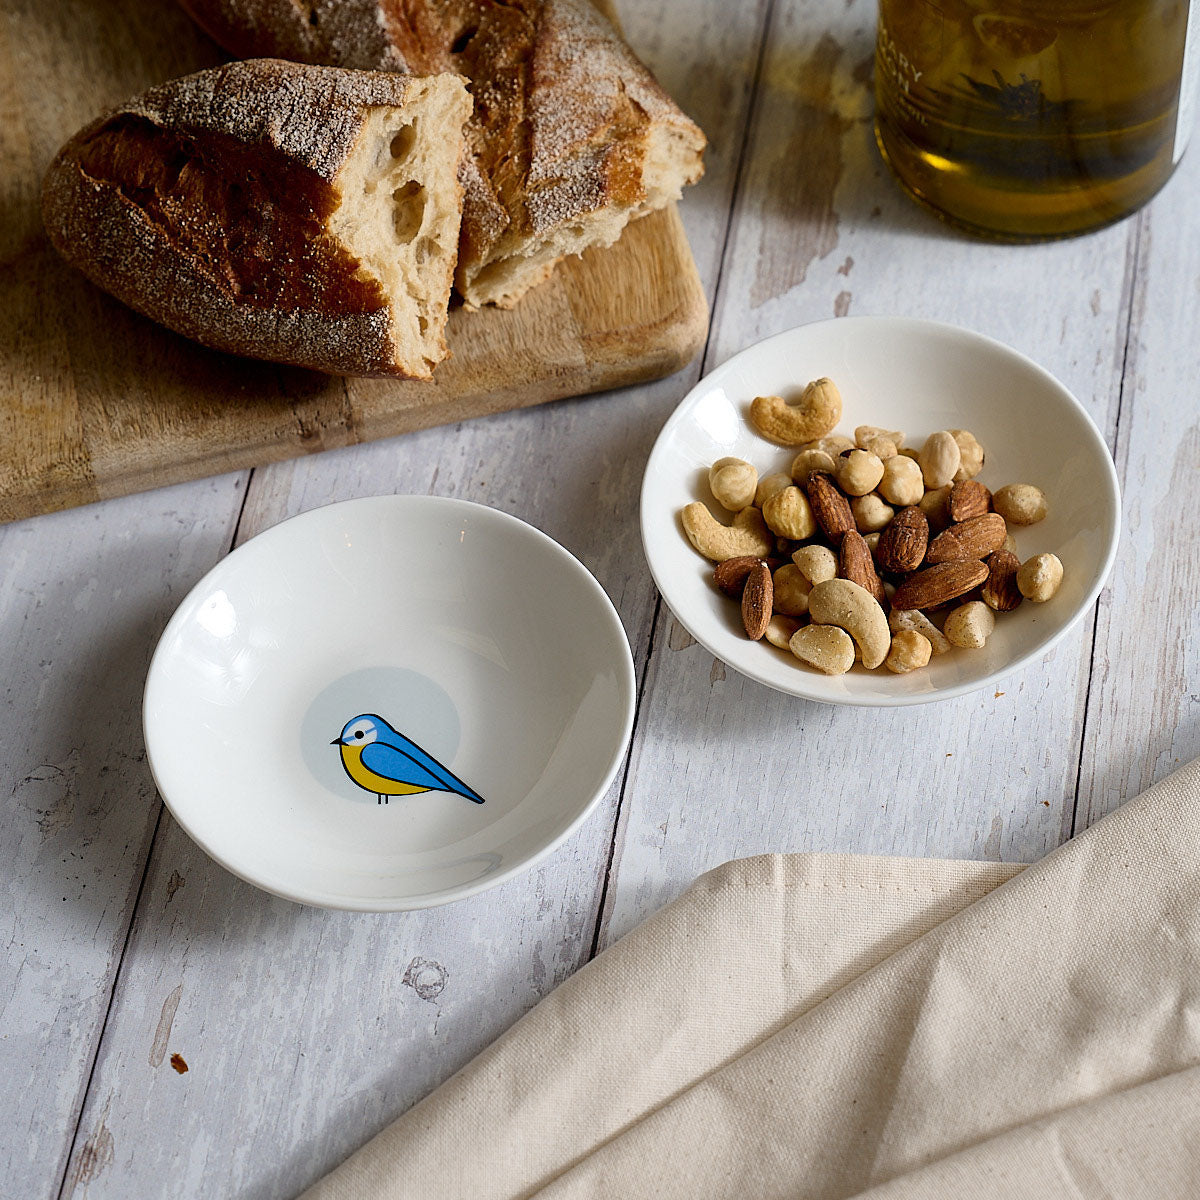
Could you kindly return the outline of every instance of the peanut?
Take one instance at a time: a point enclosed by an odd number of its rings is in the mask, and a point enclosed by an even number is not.
[[[893,635],[890,650],[885,660],[886,667],[894,673],[901,674],[926,666],[932,654],[932,646],[926,637],[916,631],[907,629],[898,631]]]
[[[795,618],[777,614],[773,615],[768,623],[764,637],[767,642],[776,647],[785,650],[790,648],[790,641],[795,632],[801,627],[801,622]]]
[[[983,467],[985,456],[984,449],[971,432],[959,429],[953,429],[948,431],[956,441],[960,452],[960,465],[954,476],[954,483],[975,477]]]
[[[1053,553],[1042,553],[1027,559],[1019,568],[1016,576],[1018,589],[1025,598],[1036,603],[1046,602],[1055,595],[1062,581],[1064,570],[1061,562]]]
[[[953,645],[964,648],[979,649],[985,645],[995,627],[995,619],[992,609],[980,601],[971,601],[955,609],[947,616],[944,627],[944,635]]]
[[[993,509],[1002,515],[1008,523],[1019,525],[1029,525],[1042,521],[1047,514],[1047,505],[1046,498],[1042,490],[1034,485],[1020,483],[1007,485],[993,494]]]
[[[839,675],[848,672],[855,660],[855,643],[845,631],[834,625],[810,625],[797,629],[790,641],[790,648],[795,657],[805,664],[830,675]]]
[[[756,490],[754,501],[754,505],[760,509],[764,507],[767,501],[785,488],[792,485],[793,481],[790,475],[782,472],[776,472],[760,478]]]
[[[798,548],[792,555],[793,562],[811,585],[836,577],[838,568],[837,556],[827,547],[820,545],[809,545]]]
[[[900,453],[884,463],[883,473],[877,489],[886,501],[896,507],[903,507],[917,504],[924,494],[924,487],[921,468],[916,461]]]
[[[762,515],[769,529],[779,536],[794,541],[802,541],[812,536],[816,530],[816,523],[807,496],[798,488],[790,483],[769,498],[762,506]]]
[[[886,527],[893,520],[895,510],[876,494],[872,492],[864,495],[854,497],[849,503],[858,531],[864,534],[875,533]]]
[[[948,431],[939,431],[930,435],[921,450],[918,459],[926,488],[931,490],[938,489],[950,484],[960,465],[961,454],[957,441]]]
[[[730,512],[738,512],[754,503],[758,481],[758,472],[752,464],[736,457],[725,457],[716,461],[710,469],[709,478],[710,488],[715,499]]]
[[[874,454],[860,449],[854,449],[839,457],[835,466],[835,477],[841,490],[851,496],[861,496],[873,491],[882,478],[884,469],[882,460]]]
[[[835,461],[833,456],[823,450],[815,449],[803,449],[793,459],[790,470],[793,481],[799,485],[803,484],[811,472],[818,471],[832,474],[835,469]]]
[[[812,585],[795,564],[788,563],[781,566],[776,570],[773,577],[774,595],[774,613],[792,617],[805,615],[808,611],[809,595]]]

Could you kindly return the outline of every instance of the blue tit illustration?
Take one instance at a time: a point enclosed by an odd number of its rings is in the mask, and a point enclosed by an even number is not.
[[[408,795],[431,791],[444,791],[457,794],[477,804],[484,804],[484,799],[426,752],[376,714],[364,714],[351,719],[331,744],[339,747],[342,765],[347,775],[356,785],[377,796],[377,804],[387,804],[391,796]]]

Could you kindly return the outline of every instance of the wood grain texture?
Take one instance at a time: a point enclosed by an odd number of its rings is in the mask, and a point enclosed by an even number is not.
[[[59,145],[104,106],[161,80],[212,64],[215,51],[172,3],[148,7],[129,0],[66,1],[48,23],[41,7],[25,1],[0,15],[0,94],[5,98],[7,161],[15,166],[5,182],[7,230],[0,245],[0,343],[8,347],[0,392],[0,521],[500,411],[655,378],[679,370],[700,350],[708,324],[705,297],[674,205],[633,223],[614,246],[571,259],[511,310],[452,311],[446,332],[451,353],[430,383],[344,379],[217,354],[161,328],[108,297],[57,258],[41,229],[38,201],[41,177]]]
[[[1075,830],[1081,830],[1200,753],[1200,531],[1192,515],[1200,489],[1200,345],[1196,337],[1196,306],[1200,293],[1200,241],[1195,232],[1194,201],[1200,182],[1200,156],[1193,147],[1164,191],[1138,218],[1139,236],[1116,460],[1122,483],[1123,535],[1111,583],[1100,602]]]
[[[0,1196],[56,1196],[121,958],[160,805],[146,767],[139,719],[142,682],[156,635],[193,580],[228,551],[246,480],[228,476],[165,491],[151,509],[130,498],[97,510],[78,510],[0,529],[0,594],[3,756],[0,760],[0,876],[4,881],[0,910],[4,954],[0,961],[0,1148]]]

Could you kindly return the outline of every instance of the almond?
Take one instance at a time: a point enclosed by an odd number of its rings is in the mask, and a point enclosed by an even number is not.
[[[747,636],[755,641],[763,639],[773,612],[773,579],[767,563],[760,560],[752,565],[747,574],[741,600],[743,622]]]
[[[877,602],[886,610],[887,600],[882,583],[876,571],[870,550],[863,536],[856,530],[849,530],[843,537],[839,554],[839,573],[841,577],[857,584],[872,595]]]
[[[877,550],[878,561],[886,570],[898,573],[906,573],[916,570],[925,558],[929,535],[929,522],[924,512],[915,505],[901,510],[881,534]]]
[[[713,579],[719,589],[727,595],[735,599],[741,597],[747,576],[756,564],[765,560],[753,555],[745,555],[729,559],[717,564],[713,572]]]
[[[831,476],[823,472],[811,472],[806,480],[805,488],[813,514],[819,526],[832,541],[839,542],[844,534],[857,528],[848,500],[836,486]]]
[[[892,609],[907,610],[932,608],[965,594],[988,579],[989,569],[983,562],[973,559],[964,559],[933,565],[910,576],[896,590],[892,598]]]
[[[944,563],[964,559],[982,559],[1001,547],[1007,534],[1007,528],[1003,517],[995,513],[988,513],[954,524],[934,538],[927,551],[926,562],[930,564]]]
[[[986,561],[989,571],[988,578],[982,590],[982,600],[992,609],[998,612],[1010,611],[1019,606],[1023,598],[1017,583],[1017,573],[1021,562],[1014,553],[1005,549],[1000,549],[991,554]]]
[[[952,521],[959,522],[987,514],[991,509],[992,496],[990,490],[982,484],[972,479],[967,479],[954,484],[949,495],[949,510]]]

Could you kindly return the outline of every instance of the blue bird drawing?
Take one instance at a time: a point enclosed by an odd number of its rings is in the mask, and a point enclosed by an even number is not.
[[[343,768],[354,784],[377,796],[377,804],[387,804],[392,796],[416,794],[428,791],[443,791],[457,794],[477,804],[484,804],[483,798],[425,751],[376,714],[364,714],[351,719],[331,744],[339,747]]]

